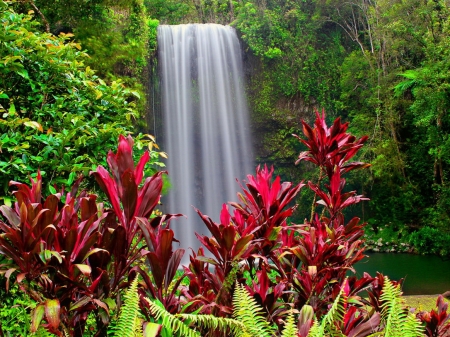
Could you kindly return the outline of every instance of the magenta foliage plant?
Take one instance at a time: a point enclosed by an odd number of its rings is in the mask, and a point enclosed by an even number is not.
[[[89,313],[95,312],[98,322],[97,336],[105,335],[111,306],[121,289],[129,284],[129,276],[137,271],[144,274],[139,266],[140,260],[147,257],[158,289],[162,278],[168,280],[175,275],[183,250],[172,254],[168,248],[175,240],[167,222],[176,215],[151,216],[159,201],[162,187],[162,171],[144,179],[144,168],[150,156],[146,151],[135,167],[132,154],[133,141],[131,137],[120,136],[117,153],[109,152],[107,160],[111,173],[101,166],[92,174],[107,197],[112,209],[105,209],[103,204],[97,202],[97,196],[84,191],[77,193],[79,179],[70,193],[59,193],[43,198],[41,191],[42,181],[39,172],[36,180],[31,180],[31,188],[25,184],[14,182],[9,183],[16,189],[14,193],[16,201],[13,208],[3,205],[0,209],[3,219],[0,223],[0,252],[8,258],[9,262],[1,267],[7,278],[16,272],[16,280],[24,291],[37,301],[38,305],[32,314],[32,331],[36,331],[42,320],[48,331],[58,335],[82,336]]]
[[[257,167],[256,176],[247,176],[247,182],[238,195],[239,201],[228,204],[235,209],[231,213],[227,205],[223,207],[219,223],[215,223],[208,217],[197,211],[213,236],[198,236],[204,248],[191,255],[189,267],[184,268],[191,284],[184,290],[185,299],[192,310],[199,308],[206,313],[217,311],[226,316],[231,314],[232,285],[235,279],[244,284],[244,273],[249,273],[252,280],[248,290],[265,310],[268,319],[282,326],[289,307],[300,311],[305,305],[311,308],[318,318],[325,313],[340,291],[347,272],[353,269],[353,265],[363,258],[363,225],[358,217],[345,222],[343,211],[348,207],[367,199],[353,191],[346,193],[344,175],[353,170],[369,167],[366,163],[350,161],[368,138],[357,139],[347,132],[348,124],[336,119],[331,127],[327,126],[324,113],[316,113],[316,120],[313,127],[302,121],[304,138],[296,136],[308,149],[300,153],[297,163],[304,160],[312,162],[320,168],[320,182],[294,185],[287,182],[281,183],[279,176],[273,179],[273,169]],[[292,203],[303,186],[308,186],[315,194],[314,206],[323,205],[325,213],[312,215],[311,220],[299,225],[289,224],[287,220],[297,207]],[[347,281],[347,296],[355,303],[362,303],[359,293],[370,286],[374,279],[367,275],[360,279],[353,277]],[[361,315],[363,305],[352,309],[342,328],[349,331],[357,328],[363,330],[370,318]],[[310,325],[307,320],[298,326],[305,334]],[[213,257],[206,257],[203,249],[207,249]]]

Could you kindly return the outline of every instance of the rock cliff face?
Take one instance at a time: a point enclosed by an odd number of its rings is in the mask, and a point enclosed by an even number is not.
[[[301,127],[302,118],[308,122],[312,122],[314,115],[314,110],[316,105],[315,101],[305,101],[303,97],[299,94],[288,97],[282,94],[280,89],[275,86],[272,79],[274,72],[269,63],[263,63],[260,58],[253,55],[251,51],[241,41],[244,64],[244,71],[246,78],[246,93],[248,97],[250,112],[251,110],[251,121],[256,159],[260,162],[266,162],[270,164],[278,164],[276,166],[293,167],[297,154],[297,142],[293,140],[292,133],[298,133]]]
[[[307,162],[297,167],[295,163],[301,148],[300,144],[291,134],[301,134],[301,119],[311,123],[315,115],[316,101],[307,102],[299,93],[289,97],[283,95],[280,89],[275,86],[273,81],[274,71],[269,64],[263,62],[252,54],[241,41],[246,81],[246,92],[249,104],[250,114],[250,125],[252,132],[253,145],[256,164],[274,165],[275,173],[280,176],[283,181],[299,182],[304,179],[316,179],[311,167]],[[311,197],[307,192],[301,194],[296,202],[300,204],[294,216],[294,220],[302,221],[311,207]]]

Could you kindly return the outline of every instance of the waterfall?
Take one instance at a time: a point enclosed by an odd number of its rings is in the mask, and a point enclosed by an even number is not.
[[[169,157],[166,163],[171,187],[163,201],[166,213],[182,213],[188,217],[174,220],[171,225],[182,247],[196,249],[200,246],[194,233],[209,235],[208,230],[194,210],[193,206],[217,222],[223,202],[238,201],[236,194],[240,189],[236,179],[242,181],[246,176],[254,172],[250,132],[249,128],[247,103],[245,98],[240,44],[235,31],[232,27],[213,24],[190,24],[177,26],[162,25],[158,27],[158,50],[161,84],[161,101],[163,132],[163,146]],[[186,252],[184,262],[188,261]]]

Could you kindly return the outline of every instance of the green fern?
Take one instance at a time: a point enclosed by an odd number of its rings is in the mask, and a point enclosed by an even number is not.
[[[161,307],[147,298],[144,299],[149,303],[150,311],[154,315],[156,320],[162,320],[163,329],[170,330],[172,334],[176,334],[183,337],[201,337],[200,333],[188,327],[184,322],[177,318],[177,316],[173,315],[166,311],[162,305]]]
[[[416,337],[424,335],[423,330],[419,322],[412,313],[409,313],[401,296],[402,294],[399,284],[395,286],[385,275],[385,280],[381,297],[380,298],[382,302],[382,318],[385,322],[384,337],[396,337],[400,336],[407,337]]]
[[[263,310],[250,295],[242,285],[236,284],[235,291],[233,298],[233,307],[234,305],[233,315],[235,319],[242,322],[245,328],[245,332],[251,336],[260,337],[272,336],[275,331],[261,314]]]
[[[220,331],[224,333],[230,333],[235,336],[240,337],[250,336],[245,334],[245,327],[242,322],[234,319],[219,317],[212,315],[181,314],[176,316],[181,318],[185,321],[189,321],[196,324],[198,326],[200,326],[210,330],[216,330]]]
[[[292,311],[291,311],[288,317],[282,333],[281,337],[297,337],[298,335],[298,331],[297,326],[295,322],[295,317]]]
[[[139,314],[139,298],[137,290],[138,282],[138,278],[136,277],[131,284],[129,289],[126,292],[124,296],[124,303],[121,308],[114,336],[117,337],[139,337],[143,335],[142,330],[141,322],[138,316]]]
[[[307,337],[323,337],[323,335],[320,335],[320,325],[316,317],[313,322],[312,326],[311,326],[309,331]]]

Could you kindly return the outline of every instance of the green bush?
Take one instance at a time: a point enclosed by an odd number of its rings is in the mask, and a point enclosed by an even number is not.
[[[134,105],[140,94],[126,88],[119,80],[108,84],[96,75],[94,70],[84,65],[88,57],[79,44],[71,40],[72,34],[56,36],[49,33],[39,33],[38,23],[31,14],[18,14],[6,3],[0,0],[0,78],[0,167],[0,196],[7,195],[9,180],[27,181],[29,175],[33,176],[39,168],[49,186],[58,185],[70,186],[80,173],[87,175],[88,171],[100,164],[104,165],[107,151],[114,148],[118,135],[132,133],[132,121],[138,116]],[[135,140],[139,149],[152,140],[138,136]],[[152,162],[156,161],[158,157],[157,152],[152,152]]]
[[[423,227],[416,232],[410,235],[410,242],[416,249],[420,254],[437,254],[441,256],[448,256],[450,253],[450,235],[442,232],[442,231],[435,228],[429,227]]]

